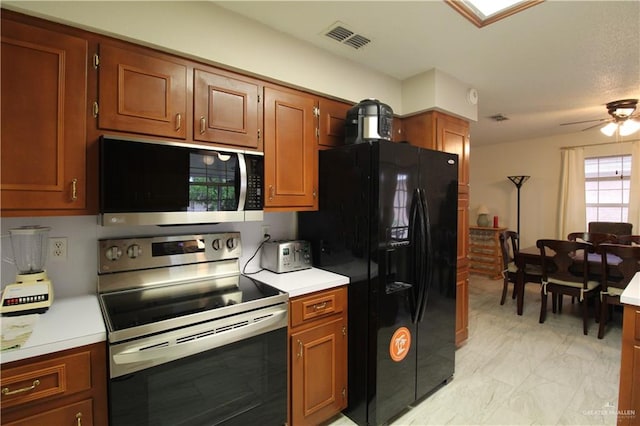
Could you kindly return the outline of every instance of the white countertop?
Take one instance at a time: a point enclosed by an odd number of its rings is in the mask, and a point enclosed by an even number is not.
[[[249,275],[250,277],[263,282],[282,291],[289,293],[289,297],[295,297],[344,285],[349,283],[348,277],[320,269],[313,268],[303,270],[278,274],[264,270],[258,273]]]
[[[638,306],[640,306],[640,272],[637,272],[627,286],[620,297],[620,301],[623,303]]]
[[[69,298],[55,299],[50,308],[40,316],[31,335],[21,348],[8,350],[0,352],[0,360],[2,364],[10,362],[100,342],[106,340],[106,330],[96,294]]]

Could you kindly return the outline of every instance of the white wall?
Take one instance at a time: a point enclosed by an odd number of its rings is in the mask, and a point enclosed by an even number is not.
[[[384,74],[368,69],[299,41],[206,1],[3,1],[1,6],[16,11],[142,44],[196,59],[200,59],[263,77],[354,102],[367,98],[374,97],[391,106],[397,114],[401,114],[401,82]]]
[[[52,227],[48,237],[68,237],[68,256],[66,261],[48,259],[45,265],[47,273],[53,284],[55,297],[68,297],[95,293],[97,284],[98,239],[140,236],[175,235],[236,231],[241,233],[242,253],[239,265],[242,269],[258,247],[261,240],[261,225],[268,224],[272,240],[296,238],[297,223],[295,213],[266,213],[263,222],[252,222],[172,227],[143,226],[129,227],[103,227],[98,225],[97,216],[43,217],[19,218],[1,218],[1,247],[2,265],[0,269],[2,286],[15,281],[16,267],[12,262],[13,254],[8,230],[16,227],[30,225],[39,225]],[[248,273],[260,268],[260,254],[245,268]]]
[[[557,211],[559,198],[561,147],[585,145],[596,145],[585,148],[585,156],[613,155],[630,154],[631,150],[630,143],[598,145],[616,140],[603,136],[597,128],[586,132],[579,132],[556,137],[525,140],[509,143],[475,147],[471,136],[470,191],[470,224],[475,226],[479,204],[486,204],[490,211],[490,217],[498,216],[500,225],[516,231],[517,225],[517,191],[515,185],[506,177],[512,175],[530,175],[530,179],[522,185],[520,226],[522,247],[534,245],[538,238],[557,238]]]

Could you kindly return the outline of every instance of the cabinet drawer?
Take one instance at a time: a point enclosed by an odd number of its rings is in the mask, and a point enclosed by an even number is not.
[[[347,297],[346,289],[345,287],[325,291],[317,292],[307,296],[304,296],[291,300],[291,309],[290,313],[291,321],[291,326],[295,327],[314,320],[323,317],[341,312],[346,309]]]
[[[5,424],[7,426],[29,426],[52,425],[76,425],[89,426],[93,425],[92,400],[88,399],[79,402],[70,404],[54,409],[50,410],[13,422]]]
[[[69,395],[91,388],[91,352],[86,351],[45,361],[7,369],[3,369],[0,382],[1,388],[1,403],[4,409],[10,407],[34,401],[45,401],[56,397]]]

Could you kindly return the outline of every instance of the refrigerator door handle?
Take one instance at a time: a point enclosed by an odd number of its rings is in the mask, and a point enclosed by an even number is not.
[[[419,189],[422,215],[422,229],[424,230],[423,237],[424,250],[422,257],[423,262],[421,282],[420,281],[421,293],[421,297],[419,301],[420,308],[418,312],[418,322],[422,322],[428,301],[429,292],[432,285],[433,277],[433,250],[428,200],[427,199],[425,189]]]
[[[422,255],[422,234],[421,229],[422,223],[420,211],[420,197],[419,190],[415,189],[413,195],[410,211],[409,220],[410,241],[413,248],[411,255],[411,260],[413,269],[412,286],[410,301],[411,314],[413,323],[417,322],[420,305],[421,296],[420,291],[421,286],[420,283],[422,272],[422,267],[421,263]]]
[[[416,279],[417,293],[416,308],[414,322],[420,322],[420,314],[424,309],[423,305],[425,298],[425,293],[426,289],[425,284],[425,278],[426,258],[428,251],[426,243],[425,215],[422,189],[416,189],[417,199],[417,213],[418,231],[416,240],[416,244],[419,249],[417,252],[417,274]]]

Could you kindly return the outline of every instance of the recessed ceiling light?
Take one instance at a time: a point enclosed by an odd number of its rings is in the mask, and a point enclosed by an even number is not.
[[[445,0],[445,2],[473,23],[480,28],[502,19],[506,17],[538,4],[545,0]]]

